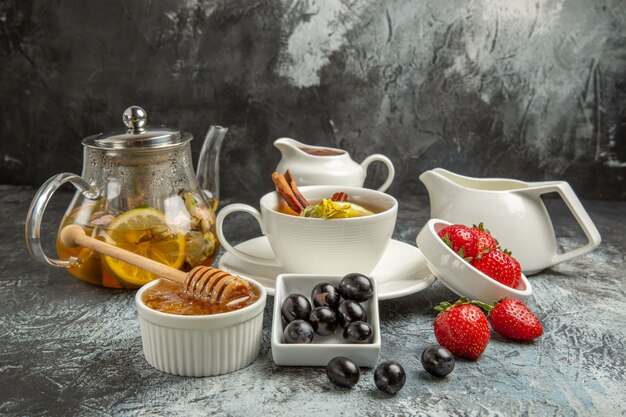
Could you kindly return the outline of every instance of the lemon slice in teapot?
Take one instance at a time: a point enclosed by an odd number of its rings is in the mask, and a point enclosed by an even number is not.
[[[104,234],[105,239],[116,246],[133,252],[172,267],[179,269],[183,266],[185,258],[185,237],[183,233],[172,230],[167,224],[165,215],[162,211],[152,208],[136,208],[125,212],[115,218]],[[155,274],[108,256],[102,256],[104,262],[110,270],[120,282],[133,287],[141,286],[157,278]]]

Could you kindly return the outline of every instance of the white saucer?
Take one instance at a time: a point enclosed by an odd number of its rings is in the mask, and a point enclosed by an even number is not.
[[[383,257],[370,276],[376,280],[378,287],[378,299],[383,300],[397,298],[418,292],[430,286],[436,279],[432,274],[427,265],[426,259],[417,247],[392,239]],[[283,272],[279,267],[264,266],[239,260],[226,251],[218,262],[218,267],[227,272],[256,280],[267,289],[267,295],[274,295],[276,277]],[[237,244],[236,248],[251,255],[268,258],[273,258],[274,254],[265,235]]]

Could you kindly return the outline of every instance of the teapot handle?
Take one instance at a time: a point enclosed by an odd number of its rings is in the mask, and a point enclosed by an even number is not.
[[[558,182],[550,182],[530,183],[531,188],[524,190],[518,190],[523,192],[525,191],[530,192],[538,197],[543,194],[557,192],[564,201],[588,239],[588,243],[570,251],[559,254],[555,254],[552,259],[551,264],[555,265],[592,251],[601,243],[601,237],[599,232],[568,182],[560,181]]]
[[[35,195],[32,201],[27,214],[25,225],[25,231],[27,247],[31,255],[36,260],[51,265],[65,268],[76,267],[80,265],[81,261],[75,257],[71,257],[63,259],[56,259],[47,257],[44,252],[40,240],[43,215],[49,201],[53,194],[59,187],[65,183],[70,182],[88,199],[94,200],[99,197],[99,191],[80,176],[70,173],[62,173],[54,176],[47,180],[40,188]]]
[[[369,165],[373,162],[378,161],[383,163],[387,168],[388,172],[387,177],[385,181],[376,191],[384,192],[388,189],[392,182],[394,178],[395,174],[395,169],[391,160],[387,157],[381,154],[372,154],[363,160],[360,164],[366,174]]]

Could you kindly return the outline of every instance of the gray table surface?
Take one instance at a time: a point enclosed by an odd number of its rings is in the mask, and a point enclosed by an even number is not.
[[[264,336],[260,356],[250,366],[231,374],[216,377],[196,378],[173,376],[154,369],[144,359],[132,291],[102,289],[76,280],[65,271],[34,263],[24,246],[24,218],[35,189],[26,187],[0,186],[0,404],[0,415],[234,415],[469,415],[626,415],[625,343],[626,337],[625,268],[626,202],[584,201],[603,238],[601,246],[593,252],[530,277],[535,292],[528,304],[543,322],[546,333],[533,344],[511,343],[495,334],[478,362],[458,360],[454,372],[444,379],[435,379],[424,372],[418,359],[424,347],[435,342],[432,326],[435,315],[431,307],[443,300],[455,300],[455,295],[438,282],[422,292],[380,303],[382,340],[380,360],[395,359],[405,366],[408,383],[397,396],[388,396],[375,389],[372,369],[363,369],[359,384],[351,390],[335,389],[328,381],[323,368],[280,367],[273,363],[270,344],[271,296],[265,311]],[[394,238],[411,244],[428,217],[428,197],[402,197]],[[48,250],[52,251],[56,227],[72,195],[62,193],[50,203],[43,235]],[[583,239],[559,204],[554,205],[559,242],[565,248],[579,245]],[[258,233],[249,218],[227,231],[234,241],[249,239]]]

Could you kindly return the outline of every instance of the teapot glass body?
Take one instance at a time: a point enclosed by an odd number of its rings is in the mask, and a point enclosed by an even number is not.
[[[74,277],[93,284],[116,288],[137,288],[157,278],[154,274],[81,246],[67,247],[59,239],[60,231],[67,225],[74,224],[82,227],[87,235],[107,242],[184,271],[188,271],[195,266],[212,264],[219,248],[215,226],[214,202],[209,202],[207,196],[217,198],[217,191],[200,189],[193,167],[189,134],[175,135],[165,141],[162,128],[156,134],[146,135],[144,130],[137,136],[132,132],[110,136],[96,135],[83,140],[84,149],[83,170],[81,175],[63,173],[50,178],[35,195],[26,219],[26,234],[28,248],[34,258],[51,265],[67,268]],[[44,253],[39,240],[42,216],[46,206],[53,193],[65,182],[71,182],[78,189],[63,218],[57,234],[56,245],[59,259],[49,258]]]
[[[120,151],[106,151],[85,147],[85,162],[82,177],[99,191],[99,197],[93,201],[77,191],[62,221],[59,230],[70,224],[76,224],[82,227],[89,236],[95,237],[182,270],[188,271],[194,266],[212,264],[218,248],[215,227],[215,216],[195,181],[189,145],[166,151],[141,152],[136,155],[120,155]],[[138,287],[156,278],[153,274],[82,247],[67,247],[60,242],[57,234],[57,250],[60,258],[76,257],[80,264],[67,268],[71,274],[84,281],[108,287]]]

